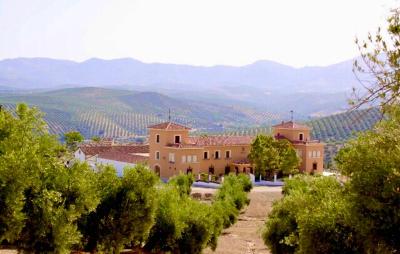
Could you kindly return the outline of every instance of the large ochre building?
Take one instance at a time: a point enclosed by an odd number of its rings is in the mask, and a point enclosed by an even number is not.
[[[148,127],[149,133],[149,152],[148,165],[162,178],[169,178],[180,173],[190,173],[196,174],[206,173],[218,175],[226,174],[230,172],[236,172],[253,173],[253,168],[248,160],[248,156],[253,138],[252,136],[189,136],[190,128],[173,122],[167,122],[154,125]],[[324,144],[316,140],[311,140],[309,127],[289,121],[273,126],[273,132],[276,139],[288,139],[293,145],[301,159],[300,171],[310,173],[322,173],[323,169],[323,162]]]
[[[248,136],[189,136],[189,132],[190,128],[171,122],[148,126],[149,134],[149,166],[163,178],[168,178],[177,174],[190,172],[194,174],[207,173],[218,175],[225,174],[231,172],[252,172],[252,169],[247,160],[247,155],[249,154],[252,137]]]

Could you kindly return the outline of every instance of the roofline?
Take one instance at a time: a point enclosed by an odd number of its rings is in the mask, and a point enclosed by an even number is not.
[[[295,127],[297,128],[293,127],[294,128],[281,127],[278,125],[272,126],[274,128],[284,129],[293,130],[311,130],[311,127],[303,127],[299,128]]]
[[[163,129],[148,127],[146,128],[149,129],[163,131],[188,131],[192,130],[191,128],[184,126],[182,126],[186,128],[184,129]]]
[[[168,121],[167,122],[163,122],[156,124],[151,125],[146,128],[150,129],[167,130],[171,123],[172,124],[177,125],[181,127],[183,127],[184,130],[191,130],[191,128],[179,123]],[[168,123],[167,127],[164,129],[155,128],[153,127],[161,124],[165,124]],[[171,129],[174,130],[176,131],[176,129]]]

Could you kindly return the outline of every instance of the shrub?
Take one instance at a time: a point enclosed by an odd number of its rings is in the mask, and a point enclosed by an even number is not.
[[[97,209],[86,217],[82,219],[81,227],[84,234],[84,246],[87,251],[94,251],[98,250],[108,252],[119,253],[125,244],[130,244],[133,246],[140,246],[147,238],[149,232],[154,223],[154,219],[156,210],[156,193],[155,185],[159,178],[144,166],[139,165],[134,168],[124,168],[123,178],[118,178],[114,169],[107,168],[99,174],[99,186],[103,187],[102,195],[102,199]]]
[[[284,198],[273,205],[272,211],[267,218],[263,232],[263,238],[265,243],[270,249],[272,253],[362,253],[362,251],[355,242],[358,241],[356,232],[349,225],[350,218],[347,207],[347,202],[342,197],[344,189],[336,179],[332,177],[323,177],[299,176],[287,181]]]
[[[194,178],[192,174],[181,174],[179,175],[174,177],[170,179],[169,184],[173,186],[177,189],[181,196],[185,196],[190,195],[191,189],[191,187],[194,181]]]

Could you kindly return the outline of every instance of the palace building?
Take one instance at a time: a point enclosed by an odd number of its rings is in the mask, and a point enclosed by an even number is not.
[[[99,164],[112,164],[121,176],[124,167],[139,164],[146,164],[162,178],[167,179],[177,174],[190,172],[196,175],[204,173],[219,176],[232,172],[237,173],[253,173],[253,168],[248,158],[254,136],[213,136],[209,135],[195,136],[189,136],[190,128],[173,122],[165,122],[148,127],[148,144],[117,144],[106,142],[82,144],[75,153],[75,158],[82,161],[86,161],[94,167]],[[307,126],[290,121],[273,126],[273,134],[276,139],[286,139],[291,142],[301,160],[300,171],[307,173],[323,173],[324,144],[317,140],[312,140],[310,134],[311,129]]]
[[[169,178],[180,173],[192,173],[196,175],[202,173],[207,173],[216,175],[220,175],[235,172],[253,173],[253,169],[248,159],[253,136],[189,136],[190,128],[173,122],[166,122],[154,125],[148,127],[149,133],[149,152],[148,165],[162,178]],[[298,155],[301,159],[300,171],[310,173],[322,173],[323,169],[323,164],[324,144],[316,140],[311,140],[309,126],[298,124],[291,121],[272,126],[275,139],[287,139],[292,143]]]
[[[247,159],[249,153],[252,140],[252,136],[189,136],[190,128],[176,123],[168,122],[154,125],[148,127],[149,133],[149,166],[162,178],[167,178],[182,173],[191,173],[195,174],[206,173],[218,175],[226,174],[230,172],[254,172]]]

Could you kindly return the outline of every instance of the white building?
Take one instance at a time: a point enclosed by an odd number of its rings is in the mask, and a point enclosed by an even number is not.
[[[80,145],[78,149],[74,154],[75,159],[81,161],[85,161],[94,168],[98,165],[111,165],[115,167],[117,171],[118,175],[122,175],[124,167],[129,166],[134,166],[137,164],[147,164],[148,159],[149,155],[149,145],[130,144],[116,145],[114,144],[94,143]]]

